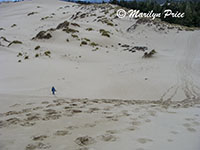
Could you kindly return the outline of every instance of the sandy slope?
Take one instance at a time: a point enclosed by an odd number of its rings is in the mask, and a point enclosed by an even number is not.
[[[200,150],[199,140],[200,124],[199,111],[200,89],[200,61],[199,44],[200,31],[181,31],[176,28],[160,30],[153,25],[147,26],[140,23],[136,29],[127,30],[137,21],[128,19],[118,19],[113,15],[116,6],[104,5],[92,5],[86,6],[54,0],[34,0],[17,3],[0,3],[0,29],[0,37],[4,37],[9,41],[0,38],[0,140],[0,149],[5,150],[24,149],[28,150],[39,149],[57,149],[61,150],[68,149],[72,150],[77,149],[85,150],[89,149],[102,150],[108,149],[147,150],[164,149],[181,150]],[[60,29],[50,32],[53,38],[31,40],[40,31],[55,28],[61,23],[66,20],[72,23],[77,23],[81,27],[69,25],[69,27],[80,32],[74,34],[79,38],[73,38],[70,33],[66,33]],[[121,46],[127,43],[129,47],[140,46],[147,46],[149,51],[154,49],[158,52],[151,58],[142,58],[144,51],[130,52]],[[114,27],[96,20],[102,15],[112,22]],[[110,32],[110,38],[102,36],[98,30],[103,29]],[[56,96],[51,96],[50,89],[53,84],[57,90]],[[79,46],[84,37],[90,39],[87,45]],[[8,47],[9,43],[14,40],[19,40],[23,44],[13,44]],[[51,51],[50,57],[43,55],[46,50]],[[85,143],[79,139],[84,136],[88,136]],[[77,19],[73,19],[73,15],[81,11]],[[89,46],[90,42],[96,42],[98,46]],[[80,18],[85,12],[88,16]],[[92,31],[87,31],[86,28],[92,28]],[[20,52],[24,55],[16,57]],[[41,54],[36,59],[35,54]],[[30,56],[26,61],[24,56]],[[39,45],[39,50],[34,49]],[[27,15],[33,11],[33,15]]]

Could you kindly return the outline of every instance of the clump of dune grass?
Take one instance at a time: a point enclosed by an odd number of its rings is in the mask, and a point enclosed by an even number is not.
[[[78,27],[80,27],[80,25],[76,23],[71,23],[71,25]]]
[[[18,25],[14,24],[12,25],[10,26],[12,27],[16,27]]]
[[[154,56],[157,52],[153,49],[153,51],[152,49],[149,53],[147,52],[144,53],[143,58],[150,58]]]
[[[90,39],[86,38],[82,38],[82,40],[84,40],[88,42],[90,42]]]
[[[74,38],[78,38],[78,35],[72,34],[70,35]]]
[[[10,42],[8,46],[8,47],[12,45],[13,44],[22,44],[22,42],[17,40],[13,40],[15,41]]]
[[[80,46],[85,45],[87,45],[87,42],[85,41],[81,41],[81,42]]]
[[[37,12],[30,12],[32,13],[28,13],[27,16],[29,16],[39,13]]]
[[[44,55],[50,57],[51,52],[50,51],[46,51],[45,50]]]
[[[41,47],[39,45],[35,47],[35,50],[37,50]]]
[[[25,56],[24,58],[25,60],[30,58],[28,57],[30,56]]]
[[[78,33],[79,31],[68,27],[62,30],[65,31],[67,33]]]
[[[94,42],[92,42],[89,44],[93,47],[98,46],[98,44]]]
[[[103,29],[100,29],[99,32],[100,32],[102,36],[110,37],[110,32]]]
[[[93,31],[95,29],[91,28],[86,28],[87,31]]]

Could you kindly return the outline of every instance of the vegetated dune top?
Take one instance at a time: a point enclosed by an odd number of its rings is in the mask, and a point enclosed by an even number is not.
[[[185,31],[190,29],[180,26],[167,24],[159,21],[152,22],[147,19],[141,19],[137,20],[128,18],[121,19],[116,17],[117,6],[108,4],[98,4],[84,5],[73,3],[54,0],[36,0],[32,1],[25,1],[17,3],[1,3],[0,8],[0,61],[1,74],[0,81],[1,85],[0,90],[0,94],[17,95],[42,96],[50,96],[50,92],[51,86],[55,86],[57,90],[57,97],[91,98],[104,98],[144,100],[176,101],[188,99],[191,100],[198,100],[200,91],[199,86],[199,68],[200,63],[198,50],[200,46],[198,40],[200,33],[198,30],[192,31]],[[145,52],[148,54],[153,49],[157,52],[150,58],[143,58]]]

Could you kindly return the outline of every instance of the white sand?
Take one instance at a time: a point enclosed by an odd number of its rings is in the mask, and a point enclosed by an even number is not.
[[[200,96],[200,42],[200,31],[179,31],[175,29],[160,31],[155,31],[155,27],[148,27],[144,25],[140,25],[132,32],[125,31],[137,20],[121,19],[114,19],[114,15],[110,17],[114,9],[109,10],[105,17],[113,20],[113,24],[118,26],[110,26],[94,20],[106,12],[97,5],[82,6],[77,4],[53,0],[35,0],[16,3],[0,3],[0,29],[0,35],[10,41],[17,40],[22,41],[22,44],[13,44],[7,48],[8,42],[0,38],[0,86],[0,121],[0,150],[25,149],[28,144],[38,144],[32,140],[32,136],[44,135],[49,136],[41,142],[50,144],[38,146],[42,149],[46,148],[54,150],[76,149],[80,147],[74,140],[83,135],[92,136],[95,142],[85,147],[97,150],[123,149],[148,150],[163,149],[184,150],[199,150],[200,130],[199,104]],[[76,35],[80,38],[87,38],[100,45],[98,50],[94,51],[95,47],[88,45],[80,45],[80,41],[61,30],[51,31],[52,39],[31,40],[40,31],[55,28],[65,20],[79,24],[80,27],[69,26],[79,31]],[[157,53],[151,58],[142,58],[144,52],[140,51],[133,53],[126,51],[118,43],[134,46],[147,46],[149,50],[155,49]],[[50,109],[55,109],[61,117],[43,121],[42,119],[47,118],[44,111],[49,104],[40,104],[43,100],[53,104],[56,99],[62,99],[66,101],[58,106],[52,105]],[[97,105],[92,99],[141,100],[141,104],[129,105],[125,102],[116,101],[107,103],[101,100]],[[30,112],[32,115],[39,114],[39,118],[29,121],[35,124],[29,127],[23,126]],[[96,16],[91,16],[74,20],[70,18],[79,11],[83,13],[96,14]],[[108,130],[117,130],[108,142],[102,141],[102,136]],[[72,98],[78,98],[77,105],[67,111],[63,108],[73,103]],[[60,137],[53,134],[58,130],[66,130],[71,133]],[[110,38],[102,36],[99,32],[100,28],[111,32]],[[35,54],[43,53],[48,50],[52,52],[50,57],[42,55],[35,59]],[[57,90],[56,96],[51,95],[51,86],[55,86]],[[88,112],[90,107],[100,108],[97,112],[92,113]],[[18,117],[20,121],[10,123],[8,119]],[[21,112],[11,115],[5,113],[14,110]],[[83,112],[73,114],[73,109],[78,109]],[[67,126],[77,126],[78,128],[68,130]],[[33,50],[37,45],[41,45],[39,50]],[[82,104],[86,97],[89,104]],[[158,101],[154,108],[152,101]],[[32,15],[27,16],[30,12],[38,12]],[[90,26],[94,31],[86,31]],[[20,51],[24,55],[16,57]],[[32,108],[27,113],[24,108]],[[47,15],[52,17],[42,20]],[[38,105],[43,107],[34,110]],[[30,59],[24,60],[25,55]],[[109,112],[103,111],[108,107]],[[10,27],[15,23],[16,27]],[[132,125],[136,118],[136,124]],[[109,115],[114,117],[105,118]],[[35,103],[30,105],[27,103]]]

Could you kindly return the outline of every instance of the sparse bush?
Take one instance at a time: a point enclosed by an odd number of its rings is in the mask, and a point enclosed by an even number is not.
[[[22,56],[22,53],[20,51],[17,56],[17,57]]]
[[[10,27],[14,27],[18,25],[14,24]]]
[[[152,57],[155,53],[157,53],[154,49],[149,52],[150,53],[146,52],[144,53],[143,58],[148,58]]]
[[[110,33],[109,35],[110,32],[103,29],[100,29],[100,32],[102,36],[110,37]]]
[[[82,40],[84,40],[88,42],[90,42],[90,39],[86,38],[82,38]]]
[[[69,33],[78,33],[79,31],[68,27],[62,30],[66,32]]]
[[[36,35],[37,36],[32,39],[49,39],[53,36],[51,34],[46,31],[41,31]]]
[[[39,58],[39,54],[35,54],[36,59],[38,56]]]
[[[78,38],[78,35],[71,34],[72,37],[74,38]]]
[[[45,51],[44,54],[45,55],[50,57],[51,52],[49,51]]]
[[[35,47],[35,50],[37,50],[41,47],[39,45]]]
[[[21,62],[21,60],[18,60],[18,62]]]
[[[37,12],[30,12],[32,13],[28,13],[27,16],[33,15],[39,13]]]
[[[80,27],[80,25],[76,23],[71,23],[71,25],[75,26]]]
[[[13,40],[15,41],[10,42],[8,46],[8,47],[13,44],[22,44],[22,42],[17,40]]]
[[[91,42],[90,45],[94,47],[97,46],[98,46],[98,44],[94,42]]]
[[[67,21],[65,21],[61,23],[56,27],[56,29],[60,29],[67,28],[69,26],[69,22]]]
[[[69,39],[66,39],[67,42],[69,42]]]
[[[80,45],[80,46],[85,45],[87,45],[87,42],[86,41],[82,41]]]
[[[30,58],[28,57],[30,56],[25,56],[24,58],[25,60]]]
[[[86,28],[87,31],[93,31],[93,28]]]
[[[0,28],[0,32],[2,30],[6,30],[4,28]]]

